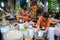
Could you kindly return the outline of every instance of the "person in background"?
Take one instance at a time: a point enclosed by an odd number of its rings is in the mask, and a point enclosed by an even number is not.
[[[26,3],[24,2],[27,0],[22,1],[24,0],[20,0],[20,7],[23,8]]]
[[[22,15],[22,19],[25,21],[29,21],[29,18],[27,14],[26,16],[26,13]]]
[[[34,12],[34,17],[36,20],[37,9],[38,9],[36,5],[36,4],[33,3],[33,7],[32,5],[31,8],[32,12]]]
[[[44,12],[42,16],[41,15],[37,21],[37,30],[40,29],[42,29],[44,26],[45,31],[44,29],[44,34],[46,34],[49,28],[50,24],[50,21],[49,14],[50,13]]]
[[[44,4],[39,0],[37,2],[37,6],[40,8],[44,8],[45,6],[46,5],[42,5]]]
[[[44,10],[45,5],[40,1],[42,0],[37,0],[37,4],[38,10],[37,11],[40,15],[40,11]]]

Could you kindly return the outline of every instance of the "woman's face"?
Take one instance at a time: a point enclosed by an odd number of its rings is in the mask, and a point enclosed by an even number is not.
[[[43,20],[46,21],[47,21],[48,18],[43,17]]]

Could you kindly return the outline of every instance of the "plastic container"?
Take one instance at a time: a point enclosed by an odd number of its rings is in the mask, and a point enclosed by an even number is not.
[[[50,39],[48,40],[54,40],[55,30],[55,28],[53,27],[49,27],[48,34],[48,36],[46,36]]]
[[[24,29],[24,23],[20,23],[19,25],[19,29]]]
[[[10,29],[10,27],[9,26],[5,26],[3,27],[2,25],[1,29],[1,33],[5,33],[9,31]]]
[[[17,31],[17,30],[12,30],[6,33],[6,34],[3,34],[3,38],[4,40],[23,40],[23,34],[20,31]],[[7,33],[9,33],[10,32],[9,36]],[[18,35],[18,37],[14,35]],[[11,33],[11,32],[14,32],[14,33]],[[12,35],[10,36],[10,35]],[[15,32],[14,31],[15,31]],[[17,34],[16,34],[17,33]],[[19,34],[19,35],[18,34]],[[8,35],[8,36],[7,36]],[[15,37],[14,36],[15,36]]]
[[[24,36],[28,36],[28,30],[26,29],[20,29],[20,30]]]
[[[44,30],[38,30],[35,34],[35,38],[38,39],[39,39],[43,38],[44,32]]]
[[[29,27],[28,32],[30,37],[31,36],[33,39],[35,31],[32,27],[31,30]]]

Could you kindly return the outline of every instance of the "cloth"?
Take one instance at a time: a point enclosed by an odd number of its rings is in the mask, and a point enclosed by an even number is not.
[[[37,10],[38,9],[36,5],[34,6],[31,7],[31,8],[34,13],[34,17],[36,18],[36,14]]]
[[[33,6],[30,8],[34,11],[36,11],[38,9],[37,6]]]

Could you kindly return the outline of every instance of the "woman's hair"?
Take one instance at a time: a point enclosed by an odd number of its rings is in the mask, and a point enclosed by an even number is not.
[[[48,18],[49,17],[49,13],[45,12],[43,13],[43,17]]]

